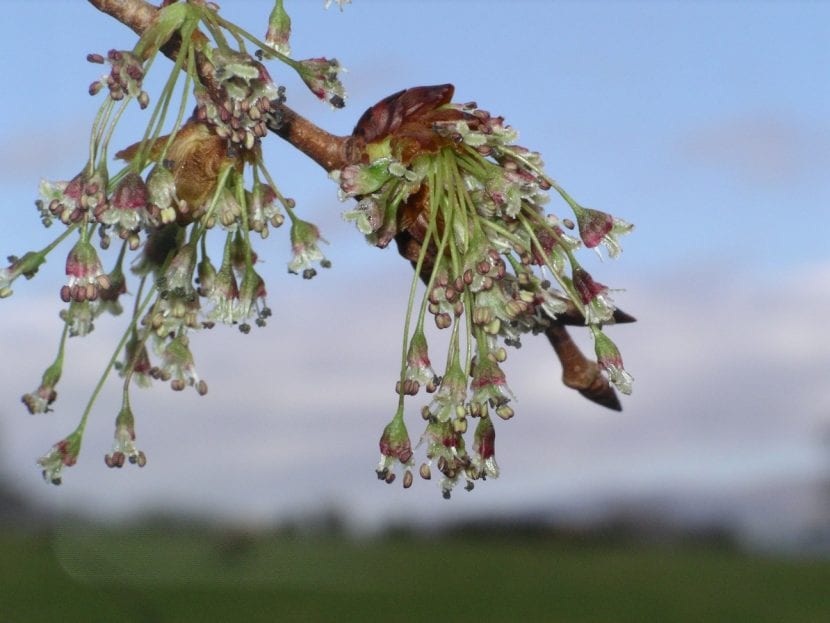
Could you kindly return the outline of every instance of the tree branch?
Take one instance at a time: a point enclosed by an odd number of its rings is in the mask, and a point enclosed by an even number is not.
[[[357,137],[332,135],[299,114],[281,102],[275,100],[271,103],[273,111],[265,121],[269,129],[315,161],[327,171],[338,169],[360,160],[363,153],[363,141]],[[124,24],[140,36],[147,30],[157,16],[159,8],[143,0],[88,0],[94,7]],[[214,88],[213,68],[207,60],[202,58],[197,64],[200,77],[210,91]],[[162,53],[174,60],[181,42],[177,39],[173,39],[162,48]]]
[[[154,19],[158,11],[157,7],[143,0],[88,0],[94,7],[111,16],[131,29],[140,36],[147,29]]]
[[[602,374],[597,363],[586,358],[572,339],[565,327],[555,322],[546,329],[545,333],[554,349],[563,367],[563,384],[578,391],[589,400],[613,410],[620,411],[622,408],[618,397],[606,378]]]

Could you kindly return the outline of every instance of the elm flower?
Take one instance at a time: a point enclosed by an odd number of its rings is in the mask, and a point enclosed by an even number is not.
[[[144,68],[141,59],[130,51],[110,49],[105,60],[111,64],[111,72],[98,83],[109,88],[111,99],[118,101],[122,100],[125,96],[136,97],[142,109],[149,105],[149,96],[142,90],[144,74]],[[97,92],[93,83],[90,87],[90,94]]]
[[[63,224],[76,223],[86,216],[87,211],[103,210],[106,206],[107,171],[103,162],[94,172],[88,167],[69,181],[53,182],[41,180],[39,190],[40,198],[36,203],[41,211],[42,218],[48,215],[59,218]]]
[[[449,366],[429,407],[430,414],[440,422],[448,422],[455,418],[464,417],[465,413],[464,405],[467,394],[467,384],[465,376],[459,362],[459,353],[455,352],[453,360]]]
[[[99,316],[104,313],[107,312],[115,316],[119,315],[123,312],[123,308],[119,300],[120,296],[126,292],[126,279],[124,275],[120,258],[113,270],[106,276],[109,284],[106,288],[99,289],[99,296],[95,310],[95,315]]]
[[[57,399],[57,393],[55,387],[60,379],[62,372],[63,357],[60,353],[55,362],[44,371],[40,385],[33,393],[26,394],[22,397],[22,401],[26,406],[30,414],[46,413],[50,411],[50,405]]]
[[[606,234],[602,240],[602,244],[606,247],[609,257],[614,258],[618,257],[622,250],[621,246],[616,236],[627,234],[633,230],[634,225],[614,216],[614,223],[611,231]]]
[[[474,476],[481,479],[492,478],[497,478],[499,474],[499,469],[495,457],[495,430],[491,418],[484,416],[480,418],[474,433],[472,465],[474,469]]]
[[[0,270],[0,299],[10,297],[13,293],[11,286],[18,277],[23,276],[30,280],[36,274],[39,268],[45,261],[45,257],[44,253],[28,252],[22,257],[10,256],[7,258],[9,262],[9,266]]]
[[[236,278],[232,270],[224,270],[224,268],[217,273],[210,299],[214,306],[209,315],[210,320],[216,320],[225,324],[233,324],[239,321],[238,309],[239,303],[239,290]]]
[[[98,168],[94,170],[91,174],[83,173],[82,176],[83,185],[82,192],[79,202],[82,209],[94,214],[97,214],[106,208],[107,200],[107,196],[106,191],[108,183],[108,176],[105,163],[103,161]]]
[[[286,56],[290,55],[290,48],[289,39],[291,31],[291,20],[284,8],[283,4],[283,0],[276,0],[273,8],[269,16],[268,26],[264,41],[269,47]]]
[[[311,92],[320,99],[327,102],[334,108],[343,108],[345,104],[345,90],[337,74],[342,68],[337,60],[318,57],[295,62],[294,67]]]
[[[151,323],[157,334],[161,337],[171,334],[175,334],[185,327],[198,328],[197,318],[199,310],[199,302],[197,293],[193,285],[193,277],[195,266],[196,252],[192,244],[183,245],[170,262],[165,273],[157,278],[156,282],[159,293],[157,300],[151,313]]]
[[[134,417],[129,406],[125,404],[121,409],[116,419],[116,424],[113,447],[111,452],[105,455],[105,464],[111,468],[122,468],[127,461],[140,467],[146,466],[146,457],[143,451],[138,450],[135,445]]]
[[[82,215],[80,207],[80,201],[83,187],[82,174],[78,174],[70,181],[51,182],[42,178],[39,188],[39,205],[44,206],[44,211],[66,223],[79,220]]]
[[[278,229],[284,222],[285,218],[278,206],[276,193],[270,185],[255,182],[251,192],[247,193],[248,225],[250,230],[258,232],[263,240],[269,236],[269,224]]]
[[[95,311],[89,301],[71,301],[68,308],[59,313],[61,319],[69,325],[68,333],[70,337],[83,337],[94,331],[94,325]]]
[[[428,424],[421,440],[427,444],[426,456],[434,462],[444,477],[440,483],[443,497],[448,500],[452,490],[466,470],[470,465],[470,459],[466,452],[463,434],[457,431],[451,422],[443,422],[436,420],[431,420]],[[467,489],[471,488],[469,480]]]
[[[410,341],[407,354],[405,376],[406,380],[412,381],[419,387],[422,385],[427,387],[427,391],[431,392],[435,390],[438,383],[438,378],[433,369],[428,354],[428,345],[423,330],[420,328],[415,331]]]
[[[233,324],[239,320],[238,312],[239,302],[239,290],[237,280],[233,269],[232,252],[232,241],[229,235],[224,248],[222,263],[219,270],[213,278],[209,298],[214,306],[209,315],[212,320],[217,320],[226,324]]]
[[[558,224],[556,218],[547,218],[545,225],[536,226],[534,233],[542,248],[534,244],[532,251],[533,263],[543,267],[551,268],[557,275],[565,271],[565,255],[568,250],[573,251],[580,247],[580,242],[575,238],[565,233]]]
[[[559,315],[566,312],[569,307],[567,298],[563,293],[552,288],[543,286],[539,293],[541,301],[539,306],[544,313],[551,319],[555,318]],[[550,286],[546,282],[545,286]]]
[[[162,373],[165,379],[171,378],[170,387],[176,391],[182,391],[188,386],[193,386],[201,396],[207,393],[207,385],[204,380],[200,380],[196,371],[193,356],[189,348],[189,339],[183,334],[168,341],[162,353],[163,364]]]
[[[215,207],[215,212],[222,227],[228,231],[236,231],[242,212],[242,208],[234,195],[228,188],[224,188],[221,192]]]
[[[231,111],[230,127],[234,127],[237,122],[242,127],[251,130],[257,125],[264,123],[261,115],[271,110],[270,104],[271,100],[284,100],[284,88],[276,86],[264,65],[254,60],[244,52],[227,51],[220,49],[214,51],[213,59],[220,71],[219,79],[226,90],[230,99],[221,103]],[[250,150],[252,145],[245,145]]]
[[[211,297],[214,290],[217,272],[209,256],[204,255],[202,259],[197,266],[197,272],[198,294],[203,297]]]
[[[75,245],[68,255],[66,262],[66,274],[69,278],[68,283],[61,288],[61,299],[65,302],[75,301],[80,302],[88,300],[93,301],[98,298],[100,290],[110,287],[109,278],[103,274],[101,264],[96,251],[92,244],[82,238]]]
[[[632,387],[633,377],[624,369],[622,357],[616,345],[601,330],[594,328],[593,333],[595,340],[595,351],[597,358],[597,364],[608,373],[609,381],[624,394],[629,395],[632,391]]]
[[[284,101],[284,88],[276,86],[264,65],[254,60],[247,54],[223,46],[212,50],[211,61],[215,68],[215,76],[221,89],[213,90],[200,88],[196,90],[197,109],[194,116],[201,122],[208,122],[214,129],[215,135],[224,140],[228,140],[247,150],[253,150],[260,138],[267,135],[266,115],[273,111],[273,103]]]
[[[373,197],[367,197],[360,200],[354,210],[346,211],[342,214],[345,221],[354,221],[356,227],[361,234],[368,237],[380,230],[383,223],[383,214],[379,204]],[[370,240],[373,244],[375,241]]]
[[[506,382],[506,377],[497,362],[488,355],[483,356],[479,355],[476,359],[473,367],[470,388],[473,392],[471,404],[480,406],[483,410],[488,404],[494,408],[500,407],[508,403],[512,396]]]
[[[622,249],[616,236],[627,234],[633,229],[633,225],[602,211],[578,207],[575,211],[581,239],[587,248],[594,248],[603,243],[612,259],[618,257]]]
[[[151,213],[158,222],[162,224],[172,223],[176,220],[178,200],[176,194],[176,186],[174,174],[161,162],[152,169],[147,177],[146,187],[148,199],[148,203]]]
[[[394,161],[388,158],[381,158],[367,165],[356,164],[349,165],[339,171],[335,172],[330,175],[339,184],[341,201],[351,197],[367,195],[377,191],[391,178],[390,167]]]
[[[503,214],[511,218],[515,218],[518,214],[522,205],[522,198],[520,189],[517,183],[504,172],[499,172],[486,181],[484,189],[486,197],[491,201],[496,208],[496,214]]]
[[[264,281],[258,273],[250,265],[245,269],[239,289],[239,294],[237,314],[240,319],[246,319],[251,317],[252,313],[257,312],[257,322],[258,326],[263,326],[265,322],[264,318],[271,314],[265,303],[266,290]]]
[[[487,311],[478,312],[482,315],[480,324],[486,324],[485,329],[488,333],[497,334],[512,334],[510,326],[516,317],[517,305],[510,305],[513,301],[511,290],[514,279],[506,277],[495,282],[491,286],[476,293],[475,300],[476,307],[474,313],[479,309]]]
[[[573,268],[573,276],[572,281],[582,303],[585,307],[584,315],[586,324],[600,324],[612,319],[615,308],[608,292],[608,287],[594,280],[589,273],[579,266]]]
[[[39,190],[41,198],[35,203],[40,207],[42,216],[47,218],[47,214],[59,218],[64,224],[77,223],[90,211],[95,212],[105,209],[107,201],[106,192],[108,178],[104,162],[94,171],[86,166],[83,171],[67,182],[50,182],[42,179]]]
[[[319,230],[314,224],[295,217],[292,221],[290,236],[293,256],[288,265],[288,271],[293,274],[302,274],[303,278],[308,279],[312,278],[316,275],[316,271],[312,266],[312,262],[319,262],[321,266],[326,267],[330,265],[319,248],[319,241],[327,242],[320,235]]]
[[[130,374],[139,387],[149,387],[151,384],[151,377],[159,372],[152,364],[144,341],[139,339],[137,332],[133,332],[125,346],[124,353],[124,361],[115,364],[121,376],[124,377]]]
[[[42,474],[45,481],[55,485],[60,485],[62,481],[62,471],[64,467],[70,467],[75,464],[81,447],[82,435],[80,431],[76,430],[66,438],[53,445],[49,452],[38,459],[37,463],[42,469]]]
[[[127,239],[147,223],[147,213],[148,191],[145,183],[141,176],[130,170],[118,184],[113,192],[110,202],[95,215],[100,223],[107,225],[114,226],[118,235],[123,239]],[[137,248],[138,240],[135,236],[135,242],[130,248]]]
[[[410,439],[403,418],[403,407],[399,406],[397,411],[393,418],[384,429],[379,444],[381,456],[376,471],[378,478],[391,484],[395,479],[394,466],[399,463],[404,466],[412,465],[412,449]]]
[[[613,216],[605,212],[597,210],[579,207],[581,208],[574,208],[580,235],[581,238],[586,248],[593,248],[600,244],[605,236],[610,232],[613,227]]]

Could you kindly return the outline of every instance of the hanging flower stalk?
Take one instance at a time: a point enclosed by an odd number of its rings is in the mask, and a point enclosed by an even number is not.
[[[432,396],[420,411],[427,424],[422,438],[427,460],[419,472],[430,477],[433,464],[442,473],[441,487],[446,497],[460,480],[470,489],[474,481],[496,476],[494,419],[513,418],[512,396],[502,365],[508,355],[505,346],[518,347],[524,334],[546,332],[564,356],[567,333],[562,326],[576,317],[589,325],[598,345],[599,365],[585,366],[571,383],[590,398],[615,409],[620,406],[607,380],[624,393],[630,393],[630,375],[622,369],[622,361],[601,325],[631,319],[616,310],[605,286],[595,281],[576,259],[576,249],[605,243],[613,257],[621,250],[616,237],[632,227],[610,215],[581,207],[544,173],[539,155],[515,144],[516,133],[499,118],[471,104],[452,104],[452,85],[413,88],[390,96],[364,114],[352,135],[363,147],[363,159],[331,173],[340,186],[341,199],[356,198],[357,207],[345,213],[371,244],[383,248],[394,240],[400,252],[415,268],[407,311],[400,378],[395,386],[401,398],[393,423],[401,421],[405,396],[415,396],[423,386]],[[429,316],[437,329],[451,331],[443,375],[433,373],[426,333]],[[571,206],[579,226],[579,239],[566,232],[574,224],[544,211],[549,189],[556,189]],[[395,455],[383,450],[389,445],[382,440],[378,475],[389,483]],[[469,419],[476,420],[472,456],[465,441]],[[418,300],[418,280],[426,286]],[[398,463],[408,467],[409,455]]]
[[[197,374],[196,359],[190,348],[190,334],[221,323],[237,326],[242,333],[249,333],[252,323],[263,328],[269,315],[266,282],[257,270],[252,232],[264,239],[288,217],[291,221],[289,270],[310,278],[316,274],[315,265],[330,266],[317,245],[323,240],[316,225],[298,216],[294,202],[281,194],[262,159],[261,140],[269,134],[268,126],[281,126],[278,111],[285,101],[284,87],[276,85],[262,61],[277,60],[315,91],[330,91],[329,103],[343,105],[345,94],[337,76],[338,64],[296,61],[287,56],[290,21],[280,1],[275,3],[265,43],[221,17],[215,4],[199,1],[167,2],[153,13],[129,10],[131,4],[94,0],[97,7],[119,13],[142,35],[132,49],[89,54],[87,60],[108,70],[88,87],[90,95],[104,97],[91,128],[87,162],[70,181],[42,182],[37,207],[45,227],[59,223],[63,229],[46,248],[9,259],[8,267],[0,269],[0,298],[8,297],[18,277],[32,278],[46,259],[68,238],[74,240],[65,261],[66,280],[59,289],[60,299],[68,305],[61,313],[63,327],[57,359],[45,370],[39,387],[21,398],[30,414],[52,412],[67,353],[67,339],[89,335],[99,317],[121,314],[126,306],[131,308],[127,326],[73,432],[39,461],[46,481],[59,485],[62,470],[77,461],[87,421],[104,381],[115,368],[123,381],[122,404],[117,417],[114,446],[104,460],[109,467],[146,463],[146,455],[135,447],[135,420],[129,396],[133,380],[144,387],[154,380],[168,382],[174,391],[192,387],[201,395],[207,394],[208,384]],[[148,112],[147,127],[140,141],[116,152],[118,167],[110,156],[110,141],[125,109],[132,104]],[[162,52],[174,60],[159,96],[151,99],[143,84]],[[224,241],[220,257],[210,257],[208,237]],[[108,272],[104,267],[114,239],[116,257]],[[246,45],[257,46],[258,59],[250,55]],[[136,295],[133,304],[124,305],[131,292]],[[141,15],[153,17],[140,24]]]
[[[605,246],[611,258],[620,254],[619,236],[631,230],[629,223],[578,204],[543,171],[540,156],[515,144],[516,133],[502,120],[471,104],[452,104],[453,86],[416,87],[392,95],[364,113],[350,136],[336,137],[322,130],[286,107],[285,89],[274,82],[263,61],[275,60],[291,70],[318,98],[339,109],[346,103],[337,60],[320,57],[297,61],[288,56],[291,22],[281,0],[275,0],[264,42],[221,17],[215,4],[201,0],[166,1],[159,10],[137,0],[90,0],[93,5],[117,17],[141,36],[134,48],[87,56],[90,62],[109,67],[88,89],[104,99],[91,127],[87,161],[69,181],[42,183],[38,211],[46,228],[59,222],[63,229],[44,249],[12,257],[0,273],[0,299],[12,295],[12,285],[21,275],[29,279],[64,240],[72,238],[59,298],[66,304],[58,355],[42,376],[40,386],[22,399],[30,414],[51,412],[66,359],[66,341],[92,333],[97,319],[129,311],[126,326],[74,430],[38,461],[47,482],[61,484],[63,468],[75,465],[92,408],[113,368],[118,371],[123,392],[111,451],[104,455],[107,466],[146,465],[147,457],[137,446],[130,388],[162,381],[178,392],[191,387],[201,396],[209,391],[190,348],[192,333],[226,323],[250,333],[251,322],[263,328],[269,315],[266,281],[258,272],[252,232],[264,240],[288,218],[289,271],[310,279],[330,264],[321,250],[322,234],[280,191],[263,160],[261,142],[272,131],[321,164],[339,184],[340,198],[358,201],[345,215],[373,245],[383,248],[393,242],[415,269],[404,322],[397,410],[381,436],[378,477],[391,484],[400,468],[404,488],[412,486],[416,452],[423,447],[418,473],[427,480],[437,468],[445,498],[460,481],[471,490],[475,481],[498,477],[494,422],[515,416],[504,366],[508,347],[518,347],[525,333],[545,333],[563,364],[563,381],[590,399],[613,409],[621,408],[614,387],[629,394],[632,380],[603,325],[634,320],[614,307],[609,288],[594,279],[575,258],[578,248]],[[114,166],[109,149],[115,127],[130,104],[148,112],[147,128],[140,140],[114,155],[125,165]],[[419,410],[426,426],[418,444],[412,444],[405,420],[408,401],[423,391],[430,396]],[[174,60],[167,81],[156,98],[144,90],[144,80],[161,53]],[[596,362],[585,357],[571,340],[565,325],[587,323],[595,341]],[[576,223],[544,211],[548,190],[554,189],[571,207]],[[447,353],[430,351],[431,325],[450,333]],[[578,237],[567,232],[578,225]]]

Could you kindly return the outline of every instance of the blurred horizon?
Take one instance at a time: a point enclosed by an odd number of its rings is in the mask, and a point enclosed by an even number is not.
[[[90,338],[72,340],[53,415],[30,417],[18,401],[35,387],[57,348],[62,262],[58,250],[33,282],[16,282],[14,296],[0,302],[0,346],[9,363],[0,380],[0,465],[5,483],[40,509],[113,520],[161,511],[264,526],[333,509],[360,533],[407,520],[420,527],[480,517],[547,516],[552,522],[626,513],[661,516],[686,527],[719,522],[748,538],[785,547],[811,535],[825,543],[830,525],[830,392],[830,341],[823,330],[830,307],[830,248],[821,236],[830,216],[830,87],[819,69],[830,65],[830,3],[398,2],[356,0],[342,12],[316,1],[286,3],[294,23],[293,57],[336,56],[350,71],[344,77],[349,96],[346,110],[333,112],[313,98],[293,75],[275,69],[275,78],[288,87],[288,103],[331,132],[347,133],[365,108],[401,87],[454,82],[457,101],[474,100],[518,129],[521,144],[541,152],[549,172],[579,201],[635,223],[619,260],[601,262],[583,252],[593,276],[616,290],[613,299],[639,322],[609,329],[636,381],[621,415],[603,411],[560,385],[558,365],[545,340],[528,337],[507,361],[508,381],[517,398],[515,419],[497,423],[497,454],[502,476],[444,501],[435,482],[418,481],[409,492],[376,481],[377,439],[395,407],[394,382],[410,268],[394,251],[370,248],[341,214],[335,186],[315,165],[276,140],[264,141],[280,189],[322,230],[333,267],[310,282],[284,274],[290,250],[285,227],[257,246],[274,316],[267,327],[245,337],[229,327],[193,337],[197,369],[211,386],[207,397],[174,394],[161,385],[134,393],[138,446],[149,455],[146,469],[106,470],[102,457],[110,448],[118,392],[111,382],[93,411],[80,459],[58,488],[45,486],[34,461],[74,426],[125,319],[101,319]],[[42,231],[33,204],[40,179],[69,179],[85,162],[87,128],[98,105],[85,91],[101,70],[83,60],[87,53],[132,45],[132,34],[85,3],[11,1],[0,27],[4,49],[0,64],[14,84],[1,103],[7,123],[0,127],[0,182],[5,186],[0,248],[6,255],[42,247],[55,233]],[[258,34],[265,29],[269,3],[222,2],[222,13]],[[34,45],[24,38],[33,24],[49,38]],[[413,441],[420,434],[415,402],[408,420]],[[127,125],[136,135],[145,116],[134,112]],[[551,210],[564,216],[566,205],[552,197]]]

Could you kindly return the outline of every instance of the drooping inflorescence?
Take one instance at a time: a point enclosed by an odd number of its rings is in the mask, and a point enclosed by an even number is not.
[[[337,80],[337,61],[296,61],[223,19],[212,2],[165,2],[134,48],[87,55],[89,63],[108,66],[107,72],[89,86],[89,94],[105,96],[91,129],[88,161],[70,181],[42,182],[37,206],[44,226],[63,225],[62,231],[47,248],[9,259],[9,266],[0,269],[0,297],[8,297],[18,277],[32,278],[46,258],[68,238],[73,240],[65,261],[66,282],[58,288],[64,325],[56,360],[45,370],[40,385],[21,399],[30,414],[50,412],[56,400],[68,339],[90,334],[98,317],[130,311],[126,328],[75,430],[39,461],[47,482],[61,483],[61,470],[77,461],[88,416],[105,379],[114,368],[122,376],[123,394],[111,452],[104,457],[108,467],[121,467],[127,462],[143,466],[147,458],[136,446],[135,421],[129,399],[132,381],[145,386],[155,380],[169,383],[172,390],[194,389],[203,396],[209,386],[198,374],[189,334],[221,324],[234,325],[247,334],[253,324],[264,327],[270,315],[265,281],[256,268],[255,238],[264,239],[287,218],[291,221],[289,271],[313,278],[316,265],[329,266],[317,245],[322,239],[316,226],[296,215],[294,200],[283,197],[263,161],[260,142],[269,132],[266,121],[278,125],[277,108],[285,102],[285,89],[274,82],[262,61],[279,59],[326,101],[342,103],[345,93]],[[125,108],[133,103],[150,114],[143,139],[111,156],[110,140]],[[143,80],[162,50],[174,59],[168,80],[153,105]],[[245,41],[257,46],[256,59],[246,50]],[[132,304],[126,304],[127,291],[136,293]],[[209,248],[223,249],[215,258]]]
[[[515,144],[516,131],[475,104],[453,104],[453,86],[417,87],[393,94],[365,112],[350,137],[334,137],[310,126],[285,106],[285,88],[275,83],[263,62],[274,58],[291,68],[317,97],[337,109],[346,103],[337,60],[320,57],[297,61],[288,56],[291,22],[280,0],[275,1],[264,43],[220,16],[215,4],[199,0],[165,2],[132,49],[88,55],[89,62],[109,65],[109,71],[89,87],[90,94],[105,96],[91,129],[88,161],[70,181],[42,182],[37,207],[45,227],[59,222],[64,228],[48,247],[14,258],[0,272],[0,298],[9,296],[18,277],[32,278],[46,258],[67,239],[66,280],[56,292],[65,305],[58,353],[36,389],[21,399],[31,414],[50,412],[56,402],[68,340],[93,332],[97,318],[129,311],[126,327],[75,429],[38,461],[48,482],[60,484],[63,469],[76,463],[88,418],[106,378],[116,369],[124,387],[111,451],[104,456],[107,467],[147,463],[137,445],[130,387],[162,381],[178,392],[190,388],[205,396],[209,385],[198,375],[191,334],[225,323],[245,333],[265,325],[271,314],[254,244],[289,219],[290,272],[309,280],[331,264],[322,253],[320,228],[298,215],[294,200],[283,197],[262,158],[261,141],[273,131],[322,164],[339,186],[340,199],[358,202],[344,214],[373,245],[383,248],[393,242],[414,268],[405,320],[396,412],[381,435],[378,477],[391,483],[401,467],[404,488],[412,486],[416,451],[424,447],[418,474],[428,480],[437,468],[445,498],[456,485],[499,476],[494,447],[496,422],[513,418],[512,394],[502,364],[526,334],[545,333],[565,366],[564,382],[602,405],[619,408],[613,388],[629,394],[632,380],[602,325],[632,319],[615,308],[607,287],[595,280],[575,258],[579,248],[605,246],[611,258],[620,254],[619,236],[631,230],[631,224],[578,204],[544,172],[540,155]],[[150,116],[142,139],[131,145],[110,156],[110,140],[126,106],[135,103]],[[161,52],[174,61],[161,94],[151,99],[143,81]],[[430,396],[418,410],[426,426],[418,444],[412,444],[406,425],[407,400],[424,390]],[[563,325],[587,324],[594,338],[596,361],[588,361],[571,342]],[[433,363],[427,319],[450,336],[443,366]],[[575,220],[559,218],[544,208],[552,188],[569,204]]]
[[[410,475],[414,452],[404,422],[404,396],[415,396],[423,386],[432,396],[420,410],[427,427],[421,437],[427,461],[419,471],[428,478],[433,463],[443,475],[441,486],[446,497],[460,480],[472,489],[473,481],[497,476],[494,419],[513,418],[512,396],[501,365],[507,355],[506,346],[519,346],[523,334],[547,332],[563,314],[578,312],[595,336],[599,366],[608,372],[612,383],[623,393],[630,393],[630,378],[615,347],[600,327],[614,320],[615,309],[605,286],[595,282],[574,256],[578,248],[606,244],[612,257],[620,253],[616,236],[628,232],[632,226],[605,213],[581,207],[544,173],[539,155],[515,144],[516,134],[503,120],[471,104],[451,104],[452,85],[408,89],[392,96],[366,112],[353,133],[365,145],[365,160],[333,172],[343,199],[356,198],[358,206],[345,213],[370,243],[383,248],[394,239],[400,252],[416,268],[407,313],[400,377],[395,387],[400,396],[397,412],[381,437],[378,476],[391,482],[397,463]],[[436,375],[430,360],[425,325],[429,315],[438,329],[450,330],[449,347],[442,375]],[[579,239],[565,232],[574,225],[543,210],[552,187],[569,202],[579,225]],[[419,278],[425,286],[419,303],[417,295]],[[464,440],[468,429],[472,429],[472,447]]]

